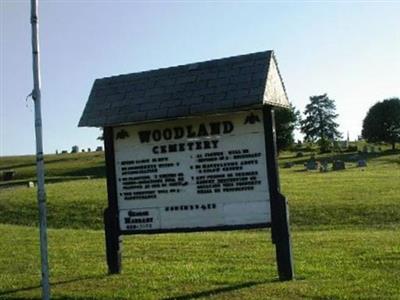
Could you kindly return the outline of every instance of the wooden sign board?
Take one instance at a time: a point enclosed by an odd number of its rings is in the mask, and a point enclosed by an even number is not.
[[[191,117],[167,121],[115,127],[113,131],[115,168],[119,224],[122,233],[149,232],[153,231],[162,232],[181,230],[199,231],[214,228],[266,227],[271,223],[270,200],[267,173],[263,116],[262,110],[252,110],[226,114],[217,114],[204,117]]]

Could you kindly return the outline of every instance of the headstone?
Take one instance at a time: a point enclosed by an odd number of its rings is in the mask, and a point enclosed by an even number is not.
[[[62,153],[63,154],[67,154],[69,152],[66,150],[62,150],[61,154]]]
[[[293,167],[294,163],[292,162],[287,162],[284,164],[284,168],[289,168]]]
[[[73,147],[72,145],[71,153],[75,153],[79,152],[79,146],[75,145]]]
[[[9,181],[13,179],[15,174],[15,171],[11,170],[6,170],[4,171],[3,172],[3,180],[5,181]]]
[[[28,188],[33,188],[34,186],[34,182],[33,181],[29,181],[27,185]]]
[[[58,155],[58,151],[57,148],[55,154]]]
[[[323,161],[320,166],[319,170],[321,171],[319,172],[328,172],[329,168],[328,167],[328,163],[325,161]]]
[[[96,149],[96,151],[103,151],[103,147],[102,146],[98,146]]]
[[[345,168],[345,162],[340,160],[335,160],[332,165],[332,169],[336,171],[337,170],[344,170]]]
[[[306,169],[309,170],[318,170],[319,166],[319,162],[316,161],[312,159],[310,159],[310,160],[306,162]]]
[[[367,165],[367,164],[366,160],[362,159],[360,159],[359,161],[358,159],[357,166],[360,167],[366,167]]]

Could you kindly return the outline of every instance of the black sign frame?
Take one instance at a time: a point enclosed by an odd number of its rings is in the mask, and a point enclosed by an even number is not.
[[[264,127],[267,169],[267,174],[269,186],[271,213],[271,222],[262,223],[247,225],[235,225],[211,227],[187,228],[128,231],[124,231],[120,229],[119,224],[116,173],[114,143],[113,127],[104,127],[104,140],[107,182],[108,206],[104,212],[104,220],[106,247],[106,253],[108,269],[109,274],[116,274],[121,272],[122,266],[122,235],[151,234],[181,232],[217,231],[272,227],[271,228],[272,241],[275,245],[278,274],[281,281],[292,280],[294,276],[293,259],[289,221],[288,204],[286,198],[280,193],[280,187],[277,154],[275,124],[273,107],[269,105],[263,105],[263,123]]]

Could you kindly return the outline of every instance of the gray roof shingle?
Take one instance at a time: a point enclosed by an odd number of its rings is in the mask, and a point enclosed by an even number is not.
[[[180,117],[216,112],[238,110],[246,107],[261,106],[265,101],[265,92],[268,72],[271,61],[275,59],[272,51],[261,52],[167,68],[123,75],[114,76],[95,80],[91,92],[78,126],[101,127]]]

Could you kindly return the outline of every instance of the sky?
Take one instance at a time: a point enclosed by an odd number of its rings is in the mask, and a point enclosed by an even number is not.
[[[85,0],[39,1],[40,51],[41,58],[43,137],[45,153],[53,153],[57,150],[70,150],[73,145],[92,149],[102,143],[96,139],[100,132],[98,128],[77,128],[78,122],[95,79],[105,77],[267,50],[274,49],[290,101],[303,113],[310,96],[326,93],[336,102],[339,128],[345,137],[348,131],[352,140],[361,133],[362,121],[371,105],[386,98],[400,97],[400,1],[359,2],[343,1],[318,2],[282,1],[278,2],[256,1],[93,1]],[[0,156],[35,154],[34,111],[32,101],[25,98],[33,88],[30,15],[30,1],[0,0]]]

